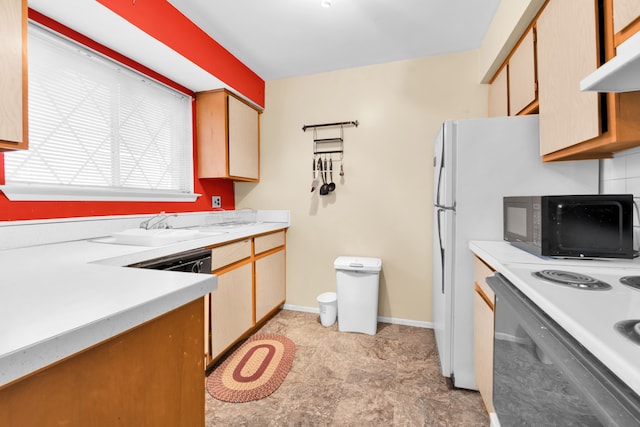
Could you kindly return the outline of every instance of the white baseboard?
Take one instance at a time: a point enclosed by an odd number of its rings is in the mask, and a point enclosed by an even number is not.
[[[417,327],[433,329],[433,324],[430,322],[418,321],[398,318],[378,316],[377,321],[385,323],[398,324]],[[300,306],[288,304],[285,304],[281,307],[286,310],[297,311],[311,313],[315,313],[319,314],[319,307],[312,307]]]

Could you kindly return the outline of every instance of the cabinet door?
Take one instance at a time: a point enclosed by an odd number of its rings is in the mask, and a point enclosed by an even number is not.
[[[494,80],[489,87],[489,117],[507,116],[509,115],[508,106],[508,96],[507,73],[507,67],[505,66],[496,76]]]
[[[493,275],[493,270],[476,256],[474,265],[474,365],[476,381],[479,390],[488,412],[494,412],[492,401],[493,379],[493,359],[494,337],[494,313],[495,295],[492,290],[486,282],[487,277]]]
[[[516,115],[529,105],[536,100],[536,85],[534,35],[533,30],[531,28],[513,53],[509,61],[509,80],[508,84],[509,88],[509,109],[510,115]]]
[[[256,323],[262,319],[270,312],[285,301],[285,251],[281,250],[263,258],[257,259],[255,263],[256,273]]]
[[[613,0],[613,24],[614,34],[618,34],[628,26],[636,21],[640,16],[640,1],[636,0]],[[638,26],[634,26],[636,27],[629,32],[629,34],[625,34],[624,39],[627,38],[637,31]],[[622,40],[616,40],[617,45]]]
[[[598,94],[594,92],[580,92],[579,81],[597,68],[596,10],[594,2],[585,2],[581,0],[550,1],[541,14],[537,22],[538,93],[539,97],[540,131],[541,154],[547,154],[599,136],[599,115]]]
[[[0,0],[0,151],[27,148],[27,133],[28,129],[27,112],[27,0]]]
[[[218,356],[253,326],[252,283],[252,265],[249,263],[219,275],[217,289],[211,293],[211,354],[213,359]]]
[[[492,397],[493,381],[494,313],[477,289],[474,298],[474,344],[475,348],[474,355],[474,362],[476,381],[479,391],[489,413],[493,411]]]
[[[229,176],[255,180],[259,179],[259,133],[258,112],[241,101],[229,95],[228,99],[229,129],[228,133],[229,166]]]

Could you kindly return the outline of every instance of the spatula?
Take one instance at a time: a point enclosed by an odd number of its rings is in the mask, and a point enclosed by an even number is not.
[[[316,175],[316,165],[315,156],[313,159],[313,166],[312,164],[313,172],[313,179],[311,187],[311,192],[313,193],[317,187],[319,183],[319,179]]]

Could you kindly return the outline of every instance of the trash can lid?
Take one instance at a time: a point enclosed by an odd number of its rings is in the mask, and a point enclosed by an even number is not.
[[[341,256],[335,259],[334,268],[338,270],[364,271],[369,272],[380,272],[382,264],[382,260],[378,258],[366,257]]]

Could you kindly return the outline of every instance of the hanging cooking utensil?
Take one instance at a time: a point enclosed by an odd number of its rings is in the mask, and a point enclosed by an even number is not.
[[[333,181],[333,172],[332,174],[333,168],[332,163],[332,159],[330,156],[329,163],[329,171],[330,181],[328,185],[328,191],[331,192],[335,190],[336,186],[336,185]]]
[[[319,194],[322,195],[327,195],[329,192],[328,187],[329,189],[329,187],[326,181],[326,157],[323,165],[320,159],[318,163],[319,163],[320,168],[320,174],[322,178],[323,183],[321,187],[320,186]]]
[[[319,179],[316,174],[316,160],[314,155],[312,168],[313,170],[313,178],[312,183],[311,190],[312,194],[318,186],[319,182]]]
[[[343,163],[343,153],[341,153],[340,156],[340,171],[339,175],[342,177],[344,176]]]

